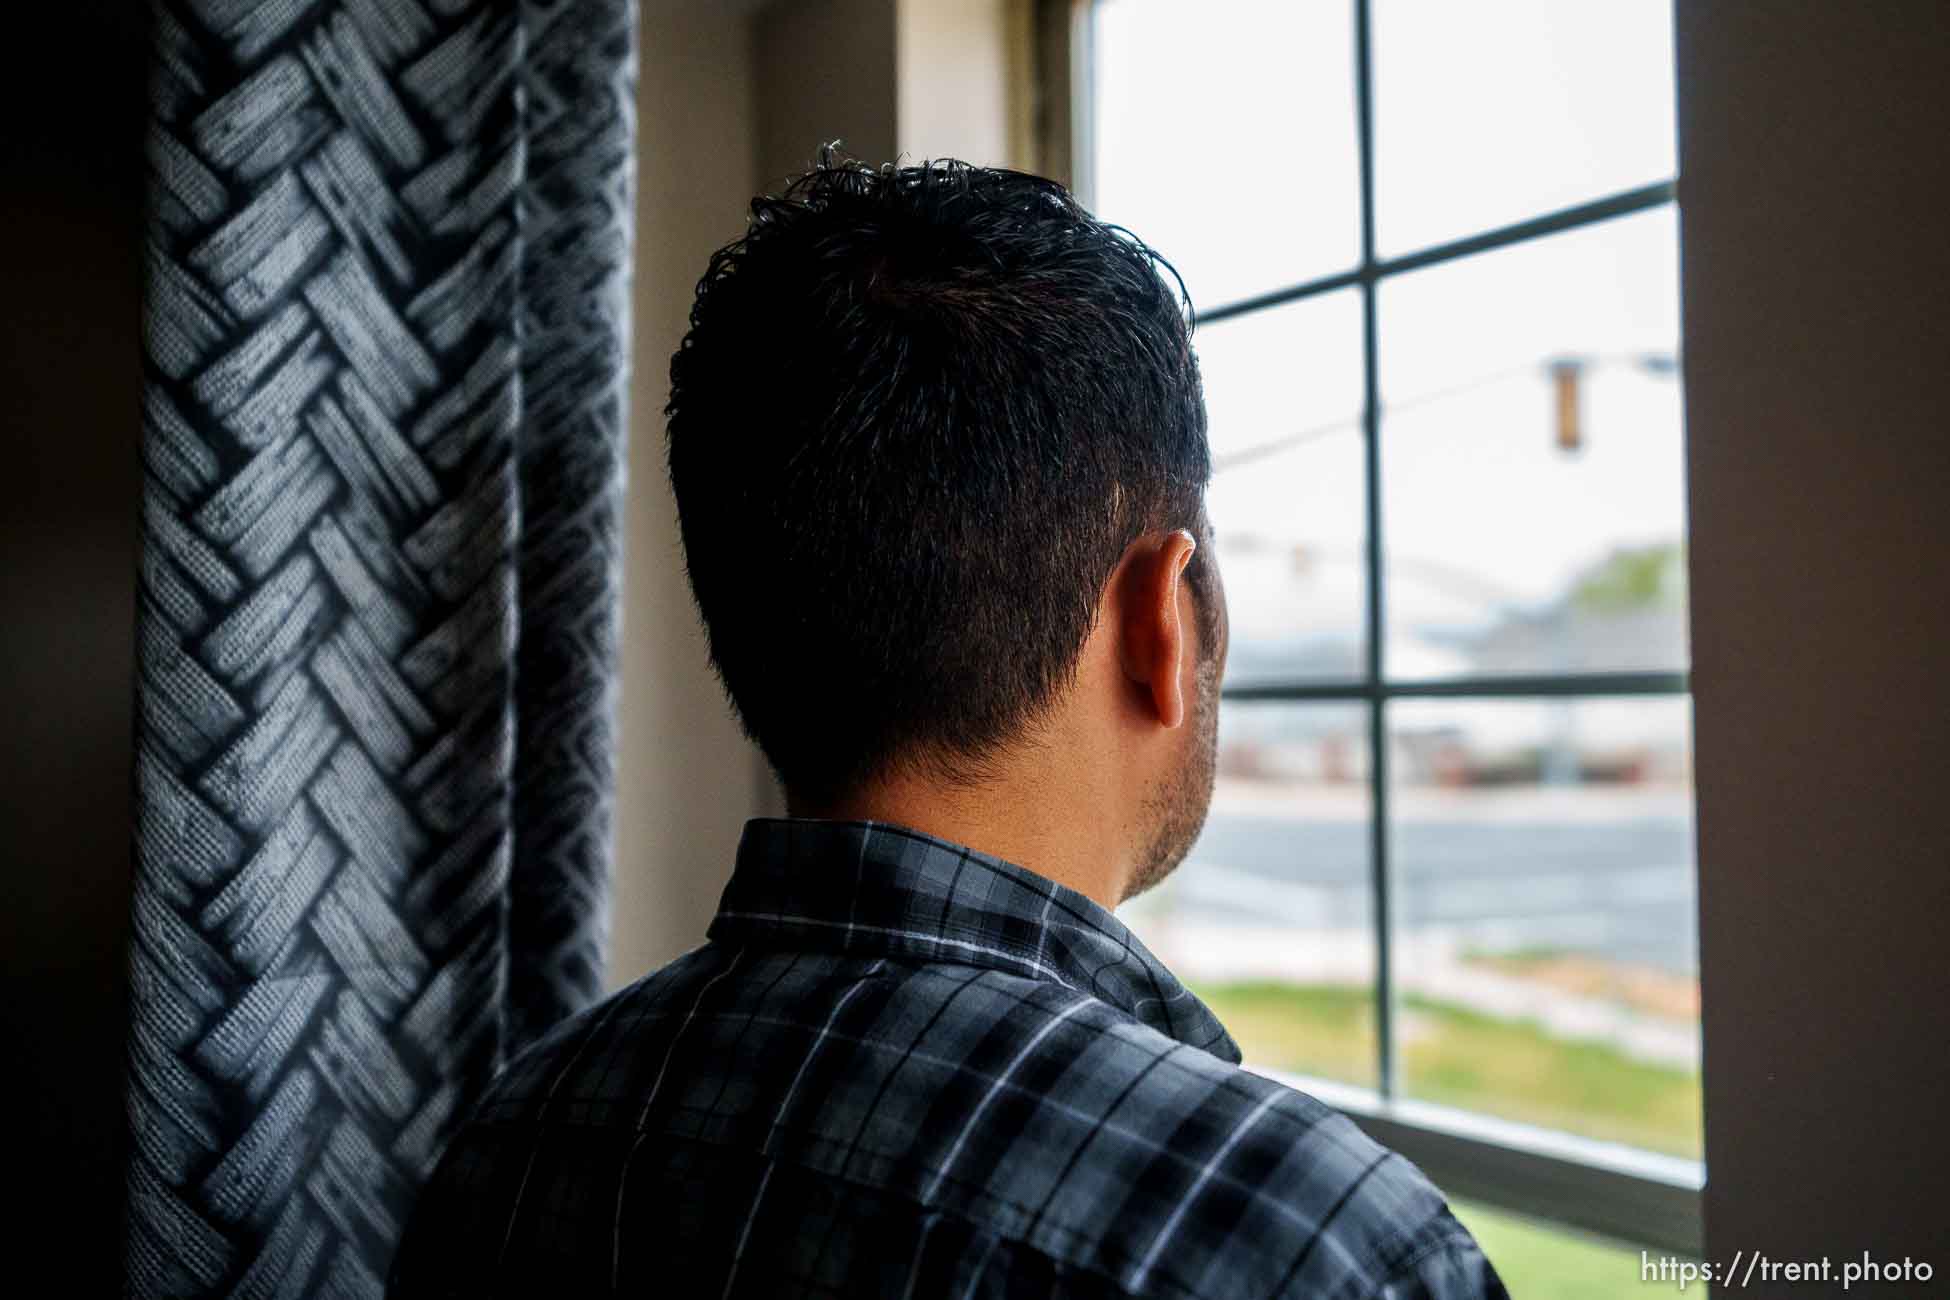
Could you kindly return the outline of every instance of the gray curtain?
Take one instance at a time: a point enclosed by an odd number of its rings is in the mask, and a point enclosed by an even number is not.
[[[136,780],[138,805],[131,983],[128,1276],[133,1295],[376,1296],[416,1192],[450,1131],[507,1056],[600,991],[606,923],[632,194],[634,5],[628,0],[158,0],[154,16]]]

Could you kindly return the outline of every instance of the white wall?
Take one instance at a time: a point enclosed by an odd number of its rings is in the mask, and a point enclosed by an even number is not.
[[[686,581],[663,457],[662,408],[667,395],[668,359],[682,337],[696,280],[713,250],[742,232],[749,197],[808,165],[819,143],[840,137],[857,156],[877,163],[905,153],[1003,162],[1010,150],[1006,93],[1012,0],[784,0],[769,4],[652,0],[641,12],[633,400],[613,914],[609,971],[612,983],[627,982],[701,942],[746,817],[780,810],[779,796],[755,749],[742,737],[712,673]]]
[[[752,47],[758,92],[756,129],[758,177],[769,192],[784,178],[807,169],[820,144],[839,139],[854,156],[876,164],[894,159],[897,146],[896,45],[896,0],[778,0],[762,9],[755,20]]]
[[[908,162],[947,156],[986,165],[1013,165],[1009,96],[1014,42],[1028,42],[1026,7],[1009,0],[899,0],[897,24],[897,146]]]
[[[746,205],[756,189],[756,103],[749,5],[647,4],[641,14],[638,108],[638,219],[634,293],[633,379],[614,892],[609,970],[612,983],[626,982],[698,944],[717,902],[744,819],[761,808],[767,785],[757,753],[741,735],[712,673],[684,572],[664,459],[662,409],[667,396],[669,358],[682,336],[696,282],[713,250],[741,233]]]
[[[953,157],[984,164],[1020,165],[1025,124],[1012,116],[1014,83],[1028,74],[1030,9],[1029,0],[778,0],[761,8],[754,22],[754,59],[758,95],[757,148],[760,180],[767,189],[807,166],[819,144],[839,138],[854,156],[872,163]]]
[[[1950,8],[1930,0],[1778,0],[1771,4],[1679,0],[1677,34],[1700,888],[1708,1256],[1724,1262],[1743,1249],[1782,1259],[1929,1259],[1936,1281],[1890,1294],[1940,1294],[1950,1282],[1950,1131],[1942,1107],[1950,1091],[1950,689],[1950,250],[1940,217],[1950,199]],[[1826,1286],[1760,1288],[1760,1294],[1836,1294],[1839,1274]]]

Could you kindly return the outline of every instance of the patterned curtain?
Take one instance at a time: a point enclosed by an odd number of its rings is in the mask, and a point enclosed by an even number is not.
[[[629,0],[156,0],[149,227],[130,1086],[128,1285],[134,1295],[377,1296],[412,1201],[448,1133],[508,1054],[600,992],[606,922],[632,198],[634,4]]]

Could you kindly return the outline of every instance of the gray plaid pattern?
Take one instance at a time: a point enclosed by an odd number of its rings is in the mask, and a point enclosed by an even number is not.
[[[1210,1013],[1102,906],[1008,862],[894,825],[761,818],[749,824],[707,944],[559,1027],[509,1066],[446,1152],[408,1230],[394,1271],[392,1296],[628,1294],[792,1296],[1502,1297],[1495,1273],[1422,1174],[1320,1102],[1239,1068],[1239,1049]]]

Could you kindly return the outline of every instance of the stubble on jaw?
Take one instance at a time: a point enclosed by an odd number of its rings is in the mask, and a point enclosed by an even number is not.
[[[1197,667],[1195,704],[1184,760],[1171,779],[1144,801],[1143,811],[1155,830],[1119,903],[1135,897],[1163,881],[1180,865],[1195,843],[1207,817],[1216,781],[1219,657],[1213,654]]]

